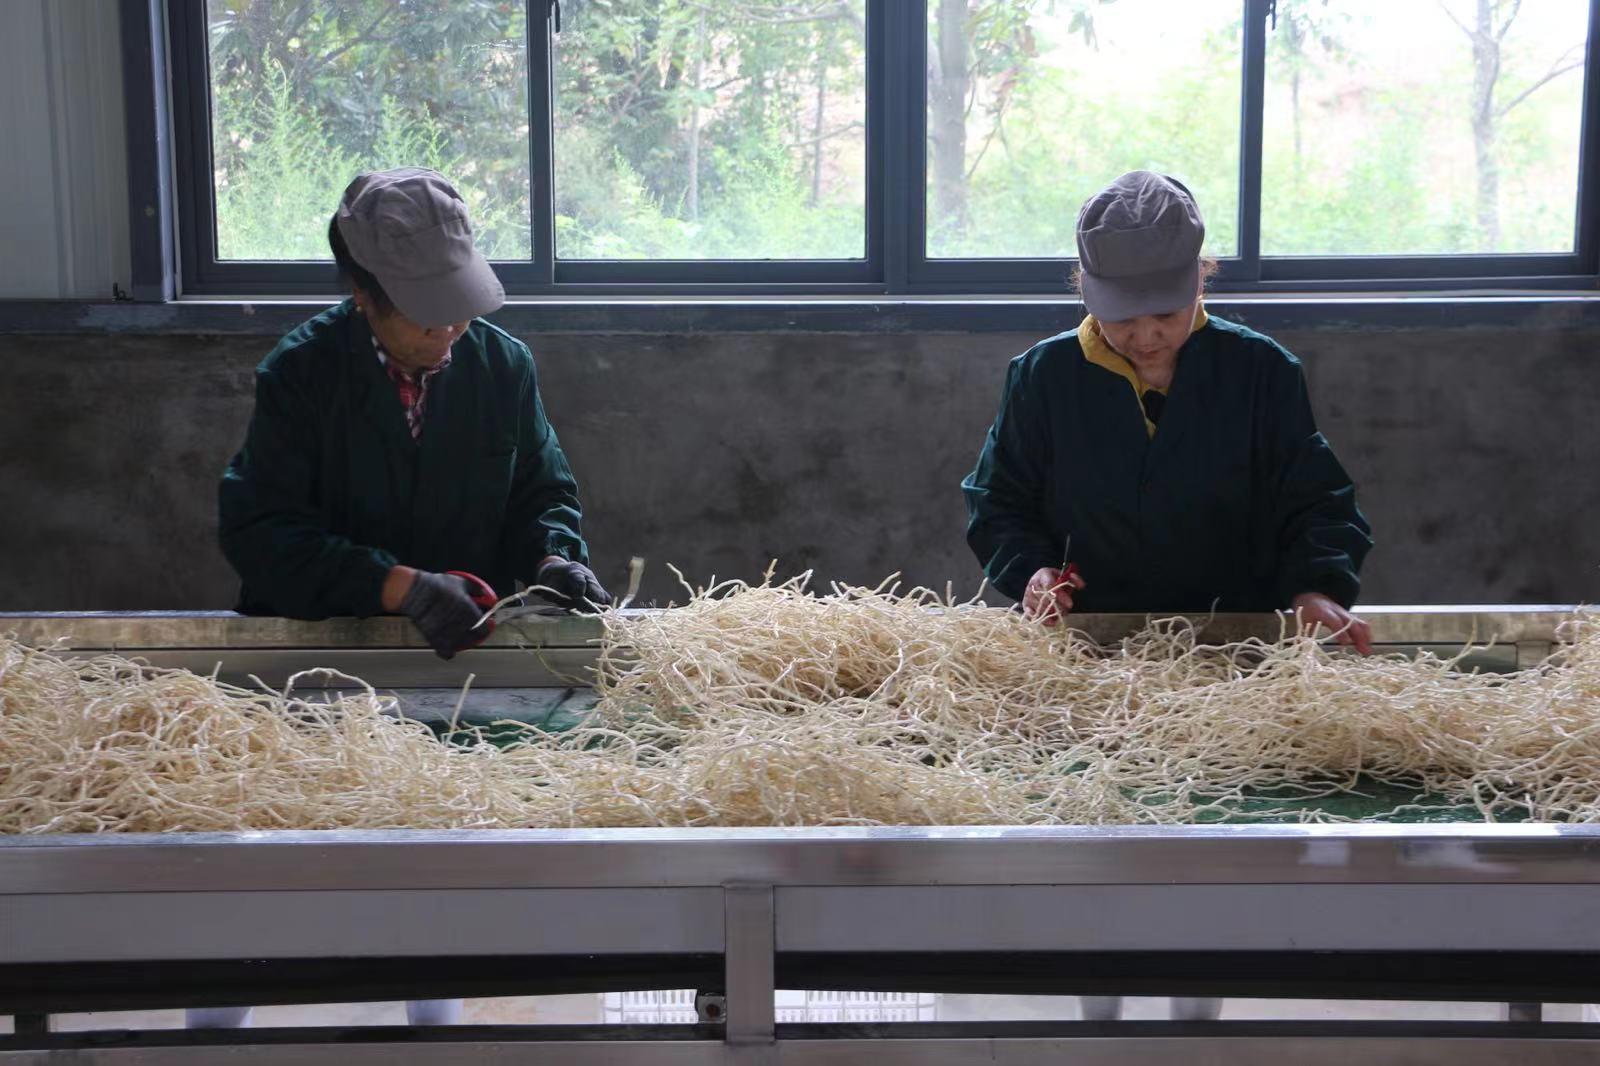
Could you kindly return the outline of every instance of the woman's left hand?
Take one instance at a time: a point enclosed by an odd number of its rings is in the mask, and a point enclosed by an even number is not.
[[[1308,632],[1314,632],[1316,625],[1320,624],[1336,635],[1337,642],[1342,645],[1354,646],[1361,655],[1370,655],[1372,648],[1369,624],[1353,615],[1338,603],[1322,593],[1307,592],[1294,596],[1290,607],[1298,613],[1301,623]]]
[[[1056,626],[1074,607],[1073,594],[1085,588],[1085,581],[1070,567],[1064,570],[1046,566],[1035,572],[1026,587],[1022,607],[1026,617],[1041,621],[1047,626]]]

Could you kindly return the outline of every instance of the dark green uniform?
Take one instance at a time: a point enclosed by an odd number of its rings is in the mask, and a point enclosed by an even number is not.
[[[1370,527],[1356,504],[1354,486],[1314,422],[1300,362],[1272,340],[1245,328],[1213,318],[1184,344],[1156,433],[1149,438],[1138,398],[1126,379],[1085,359],[1075,331],[1046,340],[1010,362],[1001,409],[973,471],[963,483],[969,513],[968,540],[995,588],[1017,600],[1038,568],[1061,566],[1066,541],[1088,587],[1073,597],[1082,612],[1251,611],[1282,609],[1301,592],[1322,592],[1348,607],[1358,598],[1360,565],[1371,546]]]
[[[576,483],[540,401],[532,356],[524,344],[487,322],[475,319],[453,347],[451,364],[431,379],[420,440],[412,439],[396,388],[377,358],[366,320],[346,301],[300,326],[284,338],[256,370],[256,404],[244,445],[228,466],[220,485],[220,535],[223,551],[243,580],[239,610],[308,619],[381,613],[381,589],[387,572],[397,563],[431,571],[466,570],[486,579],[502,596],[513,591],[513,577],[531,583],[542,560],[552,554],[587,563]]]

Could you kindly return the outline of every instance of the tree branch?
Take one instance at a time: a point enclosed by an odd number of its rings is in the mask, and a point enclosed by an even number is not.
[[[970,182],[978,167],[997,135],[1001,133],[1003,122],[1003,116],[997,115],[996,120],[970,167],[965,171],[964,180]]]
[[[280,21],[274,21],[272,7],[265,5],[249,10],[239,16],[240,24],[249,27],[244,38],[262,50],[262,55],[244,60],[246,66],[254,71],[258,60],[270,56],[270,42],[274,40],[287,40],[297,35],[311,14],[313,0],[302,0],[292,11]],[[296,64],[295,73],[290,75],[292,82],[303,64]]]
[[[1504,41],[1512,25],[1519,15],[1523,0],[1512,0],[1512,7],[1511,12],[1496,34],[1497,40]]]
[[[320,57],[314,62],[309,62],[297,72],[297,76],[304,74],[313,74],[323,69],[335,59],[361,44],[385,43],[396,38],[375,38],[373,34],[390,16],[395,9],[392,5],[385,5],[378,15],[362,30],[339,47]]]
[[[310,16],[313,0],[303,0],[296,9],[285,21],[285,25],[278,30],[284,37],[296,36]]]
[[[1471,39],[1476,39],[1477,34],[1459,19],[1448,5],[1445,0],[1437,0],[1438,6],[1455,25],[1465,34]]]
[[[1563,74],[1579,68],[1583,65],[1582,60],[1568,62],[1566,65],[1554,68],[1498,109],[1496,113],[1497,117],[1503,117],[1515,107],[1545,85]]]
[[[830,139],[864,128],[864,123],[858,120],[822,134],[820,136],[793,141],[785,144],[784,148],[791,148],[814,147]]]

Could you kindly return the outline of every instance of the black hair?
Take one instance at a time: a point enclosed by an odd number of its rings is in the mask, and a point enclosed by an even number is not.
[[[394,311],[394,304],[374,274],[355,261],[337,224],[337,215],[330,219],[328,241],[341,280],[352,288],[360,290],[373,305],[375,310],[384,316]]]

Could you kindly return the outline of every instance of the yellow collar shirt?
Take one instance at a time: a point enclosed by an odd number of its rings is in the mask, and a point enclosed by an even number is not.
[[[1085,359],[1089,362],[1120,376],[1129,382],[1142,413],[1146,410],[1144,396],[1146,392],[1153,391],[1165,396],[1169,389],[1149,386],[1141,380],[1132,364],[1113,349],[1103,336],[1099,322],[1091,315],[1086,315],[1076,334]],[[1191,335],[1205,327],[1209,319],[1202,302],[1197,307]],[[1153,438],[1158,426],[1145,415],[1144,419],[1148,437]]]

